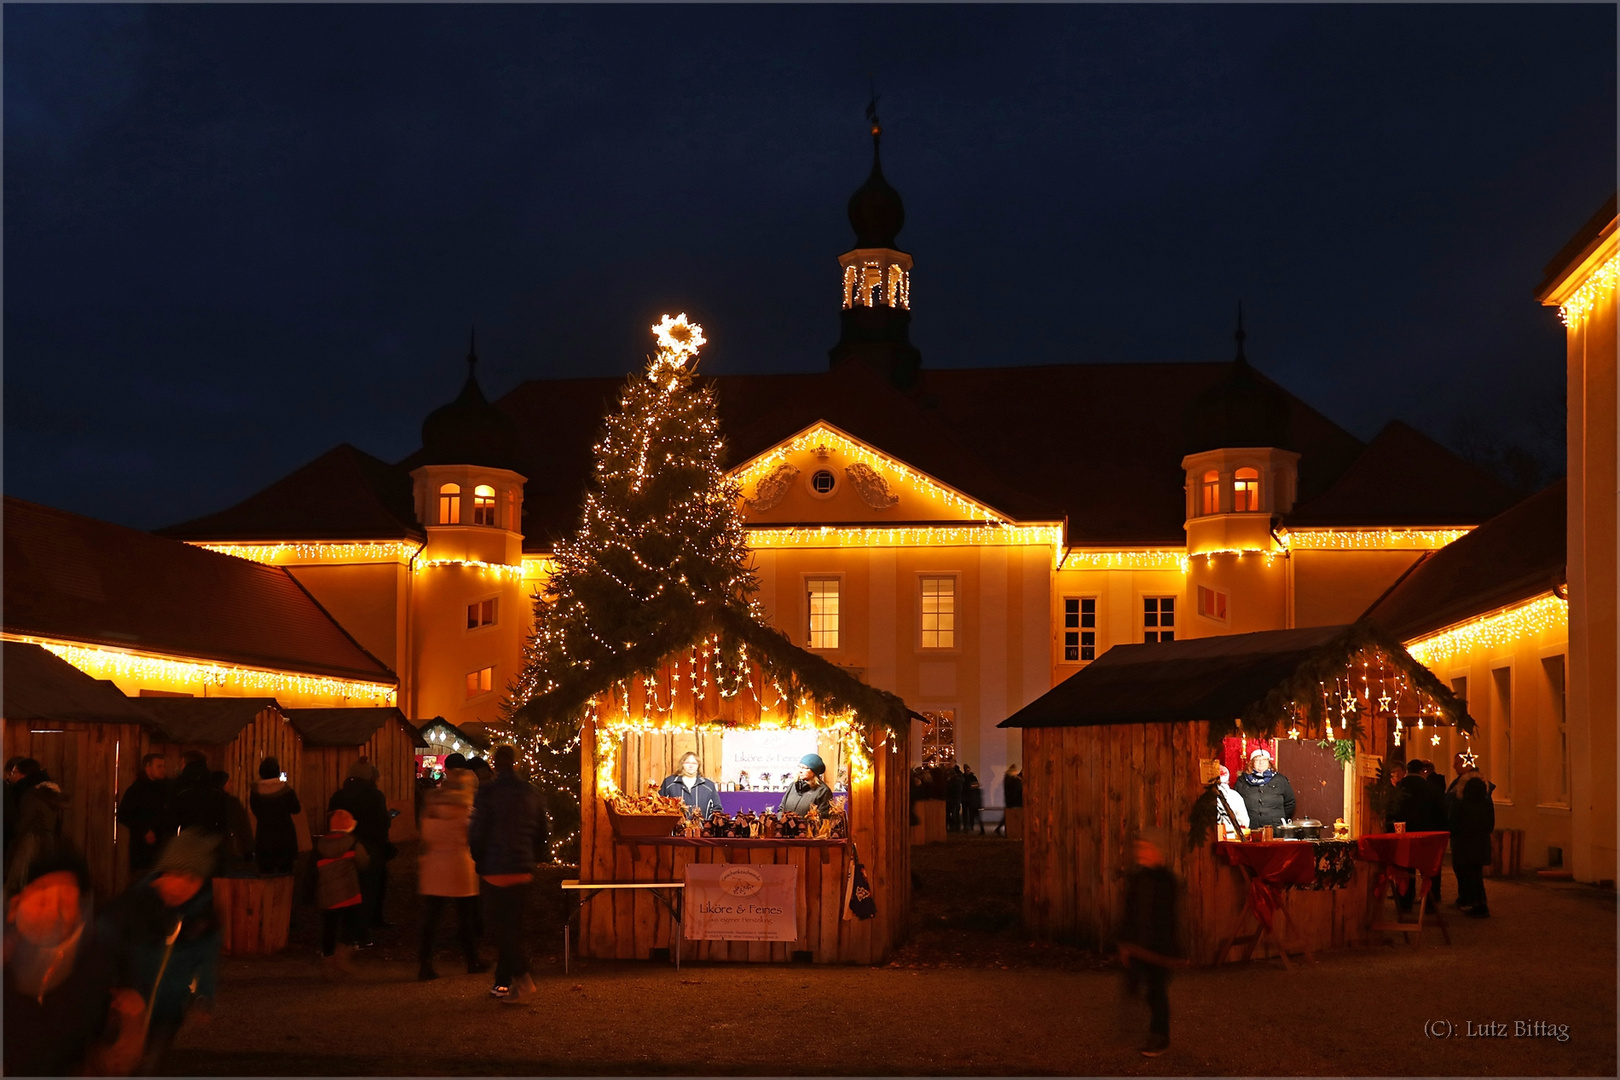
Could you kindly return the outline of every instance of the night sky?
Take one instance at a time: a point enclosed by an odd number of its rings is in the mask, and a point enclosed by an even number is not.
[[[907,204],[900,246],[914,255],[913,338],[929,367],[1230,359],[1235,305],[1245,304],[1250,361],[1364,439],[1397,416],[1454,445],[1471,434],[1548,446],[1563,397],[1563,329],[1532,297],[1545,264],[1616,187],[1616,10],[1614,5],[1061,7],[29,6],[5,5],[4,15],[5,490],[17,496],[144,528],[228,506],[341,441],[393,461],[417,448],[421,418],[458,391],[469,325],[477,323],[483,385],[493,398],[528,378],[623,374],[642,362],[658,314],[686,310],[706,326],[706,372],[821,371],[838,332],[839,254],[853,243],[844,204],[871,166],[863,109],[874,77],[884,126],[884,170]]]

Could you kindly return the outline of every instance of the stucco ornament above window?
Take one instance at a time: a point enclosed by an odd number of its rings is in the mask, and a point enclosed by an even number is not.
[[[797,467],[789,463],[783,462],[767,476],[757,482],[754,498],[745,500],[745,505],[750,509],[756,511],[767,511],[778,505],[789,491],[793,481],[800,471]]]
[[[889,509],[899,502],[898,495],[891,493],[887,481],[873,467],[856,461],[845,468],[845,473],[860,498],[872,509]]]

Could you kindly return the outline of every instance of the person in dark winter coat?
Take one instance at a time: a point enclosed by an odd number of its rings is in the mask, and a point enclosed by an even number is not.
[[[369,866],[361,875],[361,885],[365,898],[365,918],[367,927],[392,928],[384,915],[389,860],[395,856],[395,848],[389,839],[390,821],[386,798],[375,783],[381,774],[366,758],[359,758],[351,768],[343,786],[330,797],[328,811],[345,810],[356,820],[355,837],[367,850]]]
[[[231,820],[230,799],[216,783],[204,755],[196,751],[188,751],[184,756],[185,764],[175,782],[171,804],[172,823],[176,829],[203,829],[219,837],[229,836],[231,832]]]
[[[686,752],[679,761],[677,771],[663,781],[659,792],[662,796],[680,798],[689,809],[688,814],[705,820],[714,812],[724,812],[717,787],[711,779],[702,776],[698,756],[692,752]]]
[[[65,843],[61,834],[67,806],[61,789],[36,760],[26,759],[19,768],[26,771],[18,784],[16,821],[7,821],[8,826],[14,826],[10,847],[6,852],[5,895],[16,896],[25,884],[27,868],[36,861],[53,857],[60,851],[72,851],[71,845]]]
[[[945,795],[947,830],[951,832],[960,831],[962,827],[962,808],[965,785],[965,779],[960,766],[952,766],[947,774]]]
[[[215,994],[222,931],[215,912],[211,886],[220,836],[198,829],[188,829],[165,842],[151,873],[129,888],[97,920],[96,936],[113,957],[115,985],[139,992],[149,1004],[150,1017],[140,1074],[152,1075],[192,1009],[208,1012]]]
[[[1268,826],[1278,826],[1285,820],[1292,820],[1296,807],[1295,794],[1287,777],[1273,769],[1270,752],[1262,748],[1256,748],[1250,755],[1250,768],[1240,776],[1235,787],[1246,807],[1250,828],[1256,830]]]
[[[9,1076],[101,1074],[87,1058],[103,1042],[113,1013],[113,968],[110,954],[100,946],[88,921],[91,903],[88,869],[78,857],[63,854],[31,863],[22,890],[8,905],[5,933],[4,1002],[4,1069]]]
[[[1407,774],[1396,787],[1396,794],[1389,816],[1391,827],[1397,822],[1404,823],[1407,832],[1444,832],[1449,830],[1443,796],[1427,777],[1423,767],[1426,763],[1420,760],[1408,760]],[[1430,891],[1427,903],[1431,906],[1440,902],[1441,879],[1438,874],[1429,879]],[[1414,898],[1409,890],[1395,895],[1397,909],[1403,913],[1410,911]]]
[[[1134,843],[1138,867],[1128,878],[1118,938],[1121,959],[1126,969],[1126,992],[1132,996],[1141,991],[1145,996],[1151,1012],[1148,1041],[1141,1053],[1154,1058],[1168,1049],[1170,1028],[1168,986],[1171,972],[1181,954],[1177,913],[1180,882],[1167,865],[1169,842],[1164,830],[1143,829]]]
[[[362,883],[369,861],[366,848],[357,840],[355,819],[347,810],[336,810],[330,815],[329,832],[318,837],[314,844],[315,861],[314,900],[322,915],[322,957],[328,968],[341,974],[354,975],[351,957],[353,949],[371,945],[363,900]]]
[[[254,836],[253,822],[242,802],[231,789],[230,774],[222,770],[214,770],[211,774],[212,783],[226,798],[225,806],[227,814],[228,831],[220,849],[220,867],[217,873],[221,876],[241,870],[252,857]]]
[[[486,923],[499,949],[491,996],[514,1004],[535,991],[524,942],[524,909],[535,866],[547,856],[550,830],[543,795],[515,773],[516,749],[508,744],[494,749],[495,780],[477,790],[468,835],[469,846],[481,883]]]
[[[284,875],[292,872],[298,853],[298,837],[294,817],[302,810],[296,791],[282,777],[281,767],[276,757],[266,757],[258,768],[259,779],[249,797],[249,805],[257,824],[253,847],[256,862],[263,875]]]
[[[976,824],[981,835],[985,832],[982,819],[983,793],[980,781],[970,766],[963,766],[963,777],[962,832],[970,832]]]
[[[142,875],[155,862],[161,842],[175,832],[171,811],[172,785],[166,775],[167,766],[162,754],[150,753],[142,758],[142,772],[125,792],[118,804],[117,821],[128,829],[130,836],[129,866],[132,877]]]
[[[1008,766],[1004,778],[1004,814],[996,829],[997,836],[1005,834],[1015,839],[1022,839],[1021,819],[1023,808],[1023,782],[1020,768],[1016,763]]]
[[[1494,808],[1487,782],[1476,774],[1466,780],[1461,795],[1452,807],[1450,821],[1452,860],[1458,883],[1457,906],[1466,908],[1470,917],[1481,918],[1490,917],[1483,879],[1483,868],[1491,862],[1491,839],[1495,824]]]
[[[822,757],[812,753],[801,758],[795,779],[785,790],[778,812],[782,814],[793,813],[802,817],[813,808],[819,813],[825,813],[834,800],[832,790],[824,781],[826,767]]]

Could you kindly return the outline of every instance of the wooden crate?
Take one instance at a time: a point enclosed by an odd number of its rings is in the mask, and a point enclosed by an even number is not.
[[[1493,832],[1491,840],[1492,861],[1484,870],[1484,876],[1503,877],[1514,877],[1519,874],[1521,867],[1524,831],[1520,829],[1498,829]]]
[[[212,879],[215,911],[221,923],[223,954],[236,956],[268,956],[280,951],[287,946],[295,881],[291,874],[268,877],[229,877]]]
[[[610,804],[607,811],[614,835],[619,838],[664,837],[672,835],[675,827],[682,820],[683,815],[677,813],[655,814],[619,814]]]

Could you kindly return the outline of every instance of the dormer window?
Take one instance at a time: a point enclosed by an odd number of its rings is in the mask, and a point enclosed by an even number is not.
[[[448,483],[439,487],[439,504],[438,523],[442,525],[455,525],[460,523],[461,497],[461,490],[459,484]]]
[[[1234,475],[1234,512],[1258,511],[1260,507],[1260,483],[1258,470],[1251,468],[1239,468]]]
[[[1218,471],[1211,470],[1204,473],[1201,485],[1201,514],[1206,515],[1211,515],[1219,513],[1220,501],[1220,476]]]
[[[474,491],[472,518],[472,524],[479,526],[498,526],[496,494],[494,488],[488,485],[478,485]]]

